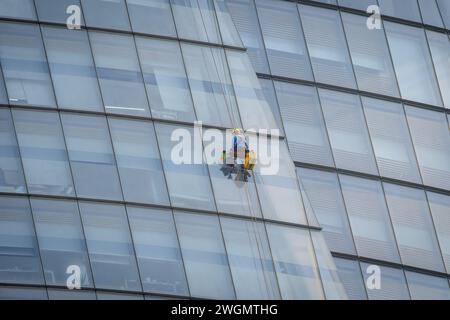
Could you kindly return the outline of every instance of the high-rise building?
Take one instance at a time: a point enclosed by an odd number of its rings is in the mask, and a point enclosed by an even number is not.
[[[91,0],[0,0],[0,299],[168,299],[173,298],[256,299],[450,299],[450,0],[441,0]],[[267,159],[260,158],[247,180],[225,174],[221,164],[204,161],[212,152],[209,143],[231,128],[242,128],[250,140],[271,147]],[[277,170],[265,174],[264,159]]]

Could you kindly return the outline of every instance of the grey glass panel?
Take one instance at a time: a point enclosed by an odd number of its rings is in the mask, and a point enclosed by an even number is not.
[[[233,88],[227,66],[226,57],[223,49],[210,47],[186,44],[182,44],[182,50],[186,65],[187,73],[198,119],[207,124],[225,127],[241,127]]]
[[[401,263],[394,235],[381,184],[379,181],[370,180],[344,175],[340,175],[340,179],[345,202],[355,242],[359,256],[362,256],[379,260]]]
[[[336,5],[336,0],[310,0],[313,1],[327,4],[332,4]]]
[[[99,291],[98,290],[97,295],[98,300],[107,300],[111,301],[118,300],[144,300],[144,299],[143,295],[131,294],[120,293],[104,292]]]
[[[316,256],[321,278],[325,294],[327,300],[344,300],[348,299],[345,289],[339,277],[338,272],[331,254],[323,236],[321,232],[311,232],[312,240]]]
[[[0,67],[0,104],[8,104],[8,97],[6,91],[4,80],[3,73]]]
[[[364,282],[366,283],[367,292],[370,300],[409,300],[410,297],[406,280],[404,273],[402,269],[393,268],[379,265],[374,265],[380,269],[380,287],[371,289],[367,284],[369,283],[372,284],[370,276],[375,275],[372,269],[373,265],[366,263],[361,262],[361,266],[364,278]]]
[[[210,298],[227,299],[231,299],[235,298],[231,276],[227,257],[219,224],[219,220],[217,216],[209,215],[200,215],[182,212],[175,212],[175,219],[177,228],[191,294],[192,296]]]
[[[247,53],[256,72],[270,74],[266,53],[256,12],[255,4],[253,0],[226,0],[227,6],[244,45],[247,49]]]
[[[281,2],[273,0],[257,0],[256,3],[265,45],[271,71],[273,75],[309,80],[313,79],[312,71],[307,53],[305,42],[299,16],[296,7],[296,3],[286,2]]]
[[[367,17],[352,14],[342,13],[342,17],[351,56],[359,89],[380,94],[399,97],[399,92],[389,51],[384,31],[383,29],[375,29],[371,30],[366,26]]]
[[[39,254],[39,250],[28,200],[27,198],[5,197],[0,197],[0,281],[3,283],[16,283],[39,284],[44,284],[42,269]]]
[[[448,35],[441,33],[426,30],[426,33],[431,52],[432,57],[438,80],[445,108],[450,108],[450,42]]]
[[[177,29],[180,38],[215,43],[221,43],[218,24],[215,13],[213,0],[170,0]]]
[[[261,85],[246,53],[241,51],[231,50],[226,50],[227,57],[234,88],[243,125],[245,130],[253,131],[256,129],[269,130],[278,128],[274,115],[262,92]],[[272,132],[273,135],[278,135],[278,132]]]
[[[339,277],[341,281],[345,288],[347,295],[350,300],[366,300],[367,298],[364,281],[362,277],[361,270],[358,262],[353,260],[349,260],[340,258],[333,258],[337,268]]]
[[[82,197],[102,199],[121,200],[122,196],[115,160],[108,131],[106,119],[103,117],[69,114],[61,114],[62,121],[68,149],[77,196]]]
[[[19,150],[15,134],[11,113],[9,109],[3,108],[0,111],[0,192],[19,193],[26,193],[26,188],[25,181],[20,158]]]
[[[450,300],[450,295],[449,284],[447,279],[424,274],[417,273],[409,271],[405,271],[411,296],[413,300]]]
[[[210,183],[207,166],[202,161],[201,149],[202,143],[198,131],[194,137],[194,130],[190,127],[178,127],[173,125],[155,124],[158,139],[170,196],[172,206],[196,209],[215,210],[215,206]],[[195,153],[194,146],[200,146],[200,159]],[[180,157],[179,161],[171,156]],[[199,164],[193,160],[200,160]],[[172,134],[175,140],[171,141]]]
[[[441,14],[442,18],[447,29],[450,29],[450,2],[447,1],[449,0],[436,0]]]
[[[149,101],[153,117],[174,120],[179,120],[189,122],[193,122],[195,118],[188,82],[182,59],[180,48],[177,42],[172,41],[152,39],[140,37],[136,37],[136,42]]]
[[[271,224],[267,224],[267,230],[276,270],[280,287],[282,298],[287,300],[300,299],[323,299],[324,295],[321,285],[318,268],[316,264],[313,246],[311,240],[309,230]]]
[[[287,139],[290,151],[295,161],[311,163],[327,166],[334,166],[333,158],[318,97],[316,88],[312,87],[281,82],[274,82]]]
[[[83,8],[84,14],[86,21],[86,25],[92,27],[98,27],[111,29],[126,30],[130,30],[130,27],[125,0],[81,0],[81,4]]]
[[[384,22],[391,51],[395,70],[396,72],[401,94],[404,99],[435,105],[442,106],[442,102],[438,88],[436,77],[433,71],[433,66],[426,41],[424,30],[390,22]]]
[[[40,31],[38,25],[11,23],[4,22],[0,24],[0,62],[2,66],[10,103],[11,104],[42,106],[55,107],[55,101],[48,67],[46,59]]]
[[[120,205],[112,205],[81,202],[79,204],[91,263],[94,280],[96,288],[114,289],[132,291],[141,291],[141,285],[139,279],[136,259],[134,252],[127,218],[125,208]]]
[[[443,262],[433,225],[426,197],[424,191],[419,189],[414,189],[396,185],[384,183],[384,188],[389,209],[403,264],[425,269],[443,272],[444,268]]]
[[[338,2],[340,6],[352,8],[361,10],[366,11],[370,5],[377,5],[377,0],[338,0]]]
[[[366,97],[362,97],[363,104],[367,122],[379,170],[381,176],[418,183],[421,183],[421,180],[408,126],[402,105],[400,104]]]
[[[120,178],[125,200],[131,202],[165,204],[169,204],[168,196],[155,134],[152,122],[147,122],[135,120],[129,120],[114,118],[110,118],[109,122]]]
[[[396,0],[378,0],[382,14],[407,20],[413,20],[411,21],[421,22],[421,17],[418,5],[417,0],[404,0],[400,1]]]
[[[35,20],[36,18],[35,10],[33,0],[0,0],[0,17],[14,18],[25,19]]]
[[[450,270],[450,207],[450,196],[429,192],[427,192],[428,199],[431,211],[434,224],[437,234],[442,255],[443,255],[445,265],[448,273]]]
[[[29,193],[70,196],[75,195],[70,167],[59,116],[57,112],[48,112],[17,110],[13,110],[13,116],[26,179],[28,187]]]
[[[304,188],[306,193],[303,199],[303,202],[310,205],[322,229],[323,235],[331,251],[350,254],[356,253],[348,220],[344,203],[342,196],[338,179],[336,174],[317,170],[298,168],[297,171],[300,181]]]
[[[131,229],[144,291],[150,292],[163,293],[178,295],[188,295],[188,289],[180,250],[171,210],[141,208],[132,206],[127,206]]]
[[[436,187],[450,190],[450,142],[449,127],[444,114],[428,110],[405,106],[407,118],[410,128],[411,134],[417,157],[423,180],[425,184]]]
[[[47,300],[47,293],[45,288],[36,288],[16,287],[0,286],[0,300]],[[18,0],[13,0],[16,1]]]
[[[48,292],[49,300],[96,300],[97,298],[96,293],[92,291],[82,290],[76,290],[54,289],[50,289],[49,287]]]
[[[307,225],[307,221],[294,164],[293,163],[286,145],[284,141],[279,141],[277,147],[274,142],[259,135],[259,144],[266,144],[271,150],[270,164],[259,163],[255,168],[254,173],[261,206],[264,218],[273,220],[289,222],[299,224]],[[257,158],[261,159],[264,154],[260,154]],[[252,143],[250,141],[250,149],[256,150],[252,147]]]
[[[103,105],[89,42],[86,31],[69,30],[65,28],[47,27],[42,27],[42,31],[48,59],[51,74],[54,84],[56,98],[59,108],[63,108],[96,111],[103,111]]]
[[[77,203],[75,201],[57,200],[52,200],[33,198],[31,200],[31,206],[34,218],[44,272],[47,285],[55,285],[66,286],[69,277],[72,273],[70,266],[76,266],[80,268],[80,284],[82,288],[93,287],[91,271],[87,251],[86,245]]]
[[[338,11],[304,5],[300,5],[299,8],[305,34],[307,44],[316,81],[328,84],[352,88],[356,89],[356,85],[350,57],[339,13]]]
[[[122,35],[99,32],[90,32],[89,34],[101,90],[106,112],[121,114],[126,114],[142,116],[150,116],[143,79],[138,60],[137,54],[133,37],[128,35]]]
[[[280,299],[280,294],[273,264],[266,232],[264,224],[248,220],[242,220],[227,218],[220,218],[228,256],[238,299]]]
[[[273,81],[268,79],[259,78],[259,80],[263,94],[265,98],[265,99],[269,105],[276,123],[277,127],[280,131],[280,136],[284,136],[283,124],[281,118],[280,111],[276,95]]]
[[[84,25],[81,9],[80,2],[79,0],[35,0],[35,3],[39,20],[40,21],[56,23],[61,23],[66,24],[69,22],[73,25],[73,19],[69,19],[72,15],[76,13],[71,6],[77,6],[80,10],[80,21],[81,25]]]
[[[440,13],[435,0],[418,0],[423,21],[424,25],[425,24],[431,25],[443,28],[444,27]]]
[[[169,0],[127,0],[128,12],[129,12],[132,28],[134,32],[146,33],[150,34],[176,37],[176,31]]]
[[[319,94],[334,156],[337,167],[354,171],[363,172],[377,175],[378,172],[364,115],[359,96],[350,94],[327,90],[319,89]]]
[[[220,32],[223,44],[226,45],[239,47],[243,47],[243,44],[241,40],[237,29],[232,19],[226,0],[214,0],[214,5],[218,22]]]

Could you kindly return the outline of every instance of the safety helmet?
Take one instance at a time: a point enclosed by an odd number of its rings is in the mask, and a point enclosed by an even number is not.
[[[233,135],[238,135],[242,134],[242,130],[238,128],[233,128],[235,129],[231,129],[233,130],[231,131]]]

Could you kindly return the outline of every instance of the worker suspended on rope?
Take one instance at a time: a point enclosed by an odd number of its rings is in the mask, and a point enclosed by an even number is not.
[[[231,179],[233,173],[236,174],[236,180],[240,180],[247,181],[249,176],[251,176],[250,172],[254,167],[256,163],[256,154],[253,150],[249,150],[249,147],[246,138],[241,129],[232,129],[232,146],[228,153],[224,149],[222,156],[223,165],[221,169],[225,176]]]

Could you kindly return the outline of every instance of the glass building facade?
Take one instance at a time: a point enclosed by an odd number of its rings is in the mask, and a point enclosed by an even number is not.
[[[298,0],[0,0],[0,299],[337,299],[450,299],[450,0]],[[170,157],[177,142],[171,138],[175,129],[185,129],[203,145],[193,121],[201,121],[204,127],[221,132],[228,128],[243,128],[248,132],[260,129],[279,129],[279,134],[268,137],[279,144],[279,171],[274,175],[264,175],[257,166],[249,181],[238,184],[224,177],[217,164],[175,164]],[[72,265],[80,267],[81,289],[66,290]],[[371,5],[379,5],[382,19],[378,28],[368,28],[373,18],[365,10]],[[374,266],[380,271],[380,288],[369,287]],[[79,13],[80,29],[69,29],[66,24],[71,15]]]

